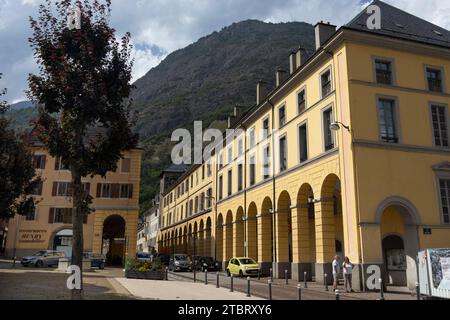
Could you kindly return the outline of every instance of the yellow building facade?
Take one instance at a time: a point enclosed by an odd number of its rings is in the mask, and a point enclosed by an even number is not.
[[[123,153],[123,158],[119,161],[117,171],[108,173],[104,179],[98,176],[83,179],[83,184],[93,198],[92,207],[95,211],[85,218],[83,231],[84,237],[84,251],[106,255],[108,264],[121,265],[125,256],[135,256],[138,218],[139,214],[139,197],[142,150],[136,149]],[[40,250],[56,250],[65,252],[67,256],[71,256],[72,219],[71,219],[73,207],[70,186],[71,174],[58,159],[51,157],[47,151],[37,143],[32,147],[36,171],[43,181],[34,196],[37,202],[35,213],[25,217],[17,216],[9,221],[5,256],[19,258],[36,252]]]
[[[416,258],[418,251],[428,248],[450,248],[450,152],[448,138],[448,106],[450,102],[450,32],[378,1],[374,1],[391,20],[382,20],[383,30],[373,32],[361,24],[368,17],[364,12],[338,30],[332,25],[320,23],[316,25],[316,52],[307,60],[302,49],[290,55],[291,73],[281,81],[277,73],[277,87],[267,95],[263,94],[262,84],[258,84],[256,106],[241,116],[237,110],[230,121],[230,129],[239,129],[243,132],[226,143],[201,165],[194,165],[170,188],[163,193],[161,202],[162,222],[158,245],[160,251],[212,256],[226,264],[231,257],[248,256],[258,261],[264,273],[272,269],[276,277],[283,277],[286,269],[295,280],[331,281],[331,263],[336,255],[347,256],[354,265],[354,282],[359,289],[370,288],[369,282],[378,269],[386,284],[414,287],[416,280]],[[407,35],[401,30],[415,25],[429,34]]]

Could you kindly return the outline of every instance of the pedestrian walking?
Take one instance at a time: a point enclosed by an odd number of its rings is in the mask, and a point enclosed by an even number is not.
[[[354,266],[350,261],[348,257],[345,257],[344,262],[342,266],[344,277],[344,286],[347,293],[350,292],[354,292],[354,290],[352,288],[352,271],[354,267]]]
[[[340,257],[337,255],[336,254],[335,258],[332,263],[333,275],[333,290],[336,291],[338,286],[338,280],[341,270]]]

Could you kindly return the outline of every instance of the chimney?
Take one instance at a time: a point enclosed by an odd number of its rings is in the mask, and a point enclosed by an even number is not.
[[[276,72],[276,87],[278,87],[287,77],[287,72],[281,69],[278,69]]]
[[[232,116],[229,116],[228,119],[228,129],[230,129],[233,125],[235,122],[236,118],[233,114]]]
[[[264,81],[260,80],[257,84],[256,95],[256,104],[258,105],[266,98],[268,93],[267,90],[266,84]]]
[[[318,50],[327,40],[331,38],[331,37],[336,31],[336,26],[329,23],[325,23],[322,21],[315,25],[315,36],[316,50]]]
[[[305,49],[301,47],[300,47],[297,52],[296,55],[296,63],[297,69],[301,67],[304,63],[306,59],[305,56]]]
[[[243,109],[244,107],[237,105],[234,107],[234,111],[233,113],[234,117],[238,118],[242,115],[243,111]]]
[[[290,74],[292,74],[296,71],[297,67],[296,51],[291,51],[290,55],[289,56]]]

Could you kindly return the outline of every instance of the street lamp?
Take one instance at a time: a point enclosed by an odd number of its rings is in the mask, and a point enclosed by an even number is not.
[[[346,125],[345,125],[341,122],[337,121],[332,123],[331,122],[330,129],[330,130],[335,132],[340,130],[341,128],[341,126],[347,130],[347,131],[351,132],[350,127]]]

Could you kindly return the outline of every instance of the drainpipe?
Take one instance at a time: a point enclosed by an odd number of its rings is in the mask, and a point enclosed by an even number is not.
[[[245,254],[247,256],[249,256],[248,234],[247,230],[248,226],[248,222],[247,201],[247,127],[241,124],[241,126],[244,130],[244,148],[243,175],[243,179],[244,201],[244,232]]]
[[[273,253],[272,262],[277,262],[276,253],[277,253],[276,248],[276,223],[275,219],[276,209],[276,194],[275,167],[275,150],[274,129],[275,131],[274,120],[275,120],[274,111],[275,108],[269,97],[268,102],[272,108],[272,116],[271,125],[272,129],[271,133],[272,147],[271,146],[272,152],[272,176],[273,198],[273,203],[272,201],[273,207],[273,212],[271,215],[272,234],[273,242],[272,240],[273,246],[273,248],[272,255]]]

